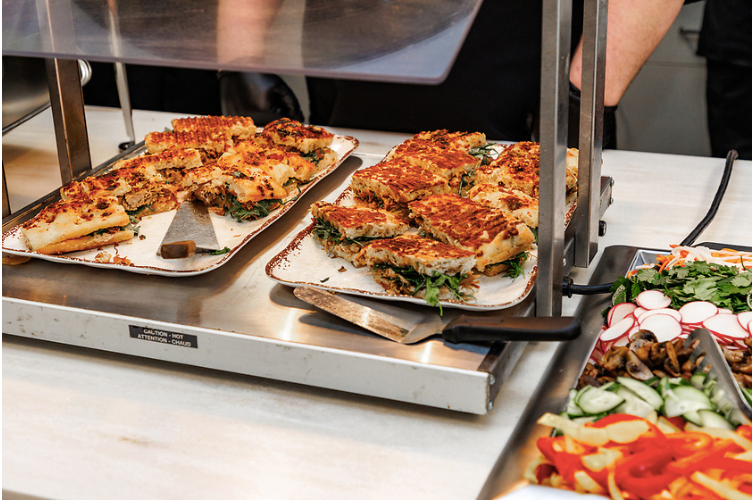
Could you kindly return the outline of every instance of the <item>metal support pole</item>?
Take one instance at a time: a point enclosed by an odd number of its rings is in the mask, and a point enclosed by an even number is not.
[[[583,56],[579,144],[578,208],[575,223],[575,266],[587,268],[598,251],[598,231],[600,216],[600,186],[603,134],[604,91],[605,85],[606,41],[608,0],[585,0],[584,5],[583,32]]]
[[[62,183],[67,184],[79,175],[91,169],[91,161],[85,116],[79,64],[77,60],[53,59],[46,59],[50,91],[50,99],[56,135],[57,147]]]
[[[568,92],[572,12],[572,0],[543,0],[540,124],[540,140],[541,148],[540,161],[538,259],[538,272],[536,288],[537,316],[556,316],[561,314],[562,297],[565,208],[565,172],[568,113]]]
[[[6,177],[4,169],[4,164],[3,162],[2,173],[2,215],[3,219],[8,216],[11,212],[8,189],[7,188],[7,184]]]

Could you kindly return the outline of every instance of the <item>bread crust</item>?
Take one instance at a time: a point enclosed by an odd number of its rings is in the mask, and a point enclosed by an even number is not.
[[[130,223],[130,219],[124,208],[118,202],[117,196],[103,196],[95,198],[85,198],[73,200],[62,200],[51,205],[42,210],[39,215],[22,226],[22,232],[30,248],[35,251],[40,251],[62,241],[86,236],[94,232],[109,228],[126,226]]]
[[[518,254],[531,248],[536,238],[528,227],[518,219],[506,215],[500,210],[483,206],[468,199],[452,194],[445,194],[410,203],[411,216],[424,231],[439,240],[474,253],[476,270],[483,273],[487,267],[508,260]]]

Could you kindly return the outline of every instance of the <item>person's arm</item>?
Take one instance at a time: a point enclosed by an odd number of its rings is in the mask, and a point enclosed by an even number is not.
[[[610,0],[608,7],[608,18],[606,52],[606,67],[604,105],[609,106],[616,106],[630,84],[670,27],[684,4],[684,0]],[[582,41],[581,39],[573,55],[570,70],[570,81],[581,90],[582,74]]]

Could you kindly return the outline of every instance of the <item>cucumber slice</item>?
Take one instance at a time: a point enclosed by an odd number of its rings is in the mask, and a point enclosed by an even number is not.
[[[703,420],[698,411],[688,411],[681,415],[685,420],[699,426],[703,426]]]
[[[612,391],[616,389],[616,384],[614,381],[610,381],[597,388],[607,391]]]
[[[615,410],[616,413],[623,413],[638,416],[643,418],[647,417],[655,411],[654,408],[626,386],[622,386],[614,392],[620,397],[624,398],[624,402],[618,406]]]
[[[730,430],[734,430],[736,428],[728,420],[721,415],[713,411],[709,410],[700,410],[697,412],[701,418],[703,427],[721,428]]]
[[[714,408],[710,398],[701,391],[690,385],[674,387],[666,392],[664,396],[663,414],[667,417],[679,416],[691,411],[706,410],[710,410]]]
[[[624,386],[643,400],[654,409],[656,410],[660,409],[663,404],[663,399],[658,392],[651,387],[637,380],[625,377],[618,377],[617,382]]]
[[[667,393],[670,389],[670,385],[669,378],[665,377],[661,378],[660,379],[658,385],[658,391],[660,396],[664,398],[665,398]]]
[[[611,411],[624,402],[624,398],[614,392],[588,386],[579,393],[577,397],[577,404],[583,410],[585,414],[590,415]]]
[[[690,382],[693,386],[699,390],[703,390],[706,380],[706,374],[700,372],[696,372],[690,377]]]
[[[572,421],[577,423],[581,425],[585,423],[590,423],[595,421],[598,420],[598,416],[580,416],[582,417],[578,417],[571,419]]]
[[[577,389],[570,389],[568,401],[567,406],[565,412],[569,417],[578,417],[584,415],[583,410],[575,403],[575,399],[578,393]]]
[[[749,404],[752,405],[752,389],[746,388],[740,388],[742,389],[742,393]]]

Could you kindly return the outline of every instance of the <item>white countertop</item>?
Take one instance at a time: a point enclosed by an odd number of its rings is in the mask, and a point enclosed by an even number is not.
[[[408,499],[472,499],[476,498],[555,349],[555,344],[531,344],[502,388],[490,415],[476,416],[292,384],[4,336],[3,349],[3,487],[6,499],[11,493],[58,499],[201,499],[210,498],[299,499],[403,498]],[[614,202],[604,217],[609,229],[600,246],[629,245],[660,249],[681,241],[705,215],[719,182],[724,160],[670,155],[610,151],[604,152],[603,174],[615,178]],[[43,114],[3,138],[3,156],[14,210],[58,187],[51,119]],[[717,218],[697,240],[752,246],[752,231],[749,196],[752,191],[752,162],[738,161]],[[86,112],[95,166],[118,153],[117,144],[126,140],[121,113],[117,109],[93,108]],[[136,136],[166,127],[174,114],[135,111]],[[361,140],[360,152],[378,151],[385,134],[347,131]],[[590,270],[577,270],[571,274],[576,283],[585,283]],[[564,299],[564,314],[573,313],[577,299]]]

